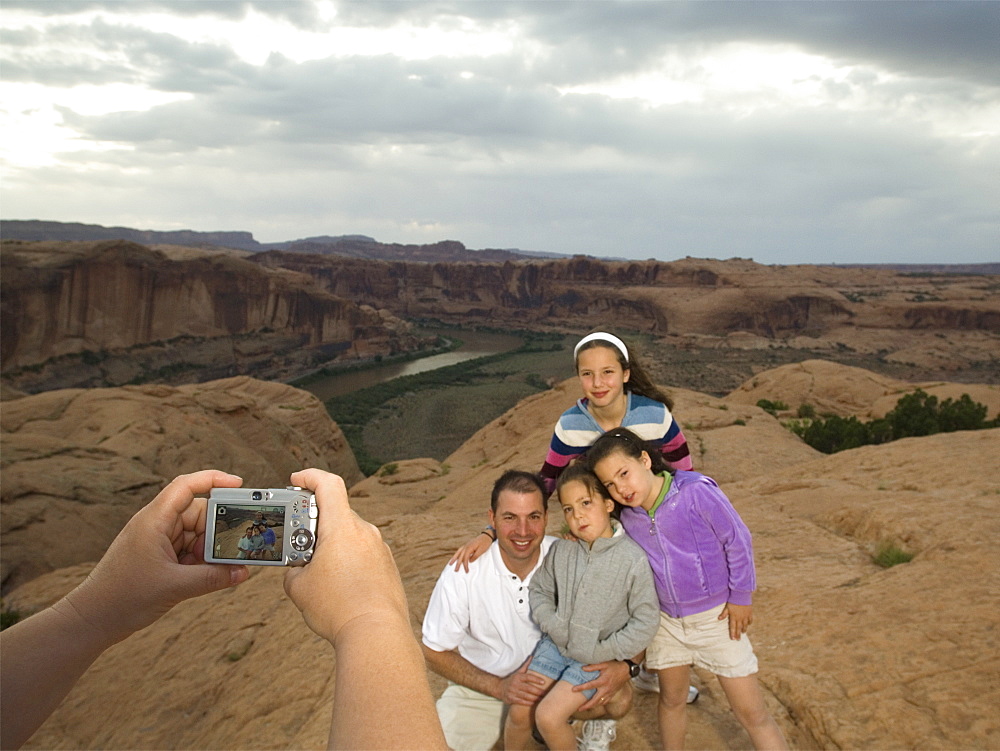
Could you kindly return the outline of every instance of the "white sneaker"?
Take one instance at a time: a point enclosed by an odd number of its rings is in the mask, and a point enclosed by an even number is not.
[[[582,727],[581,737],[578,741],[578,751],[609,751],[611,742],[616,738],[616,720],[608,719],[585,720]]]
[[[632,679],[632,683],[633,687],[639,690],[647,692],[658,693],[659,689],[658,678],[656,674],[643,667],[638,676]],[[689,690],[687,700],[688,705],[694,703],[699,697],[699,690],[693,686],[689,686]]]

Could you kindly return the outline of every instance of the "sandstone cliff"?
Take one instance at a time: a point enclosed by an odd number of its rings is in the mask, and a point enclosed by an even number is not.
[[[795,748],[912,748],[975,749],[1000,747],[997,622],[1000,505],[1000,430],[937,435],[825,456],[804,445],[762,409],[738,401],[675,389],[676,411],[689,440],[696,468],[719,479],[753,533],[759,583],[752,634],[769,705]],[[30,743],[27,748],[247,748],[250,725],[258,748],[323,748],[329,723],[335,659],[328,646],[310,633],[282,592],[280,572],[265,569],[239,588],[180,605],[154,626],[107,651]],[[396,557],[418,634],[428,595],[449,554],[484,523],[491,481],[506,467],[537,469],[557,416],[578,396],[575,380],[528,398],[477,433],[442,464],[429,459],[401,462],[397,474],[366,479],[351,488],[352,506],[380,528]],[[749,748],[749,741],[730,714],[718,683],[710,675],[695,671],[702,698],[689,712],[690,748]],[[654,695],[638,694],[633,712],[621,722],[615,748],[658,748]],[[11,594],[9,605],[29,609],[53,600],[86,574],[86,564],[40,576]],[[856,398],[848,393],[860,374],[833,366],[821,372],[838,384],[837,405],[870,403],[863,380]],[[872,550],[890,541],[915,554],[911,562],[884,570],[873,563]],[[760,391],[751,395],[777,400],[788,393]],[[756,389],[771,381],[771,373],[761,373]],[[432,675],[432,687],[440,692],[445,682]],[[550,513],[550,528],[558,528],[557,513]]]
[[[88,390],[60,390],[4,402],[0,423],[0,467],[3,475],[0,544],[3,550],[0,577],[4,591],[47,571],[99,557],[130,516],[175,475],[212,467],[239,474],[247,486],[284,487],[292,471],[314,465],[334,471],[353,483],[363,478],[345,438],[316,397],[297,389],[242,377],[177,388],[158,385]]]
[[[316,287],[307,277],[283,270],[269,270],[230,254],[187,249],[175,255],[120,240],[94,244],[40,244],[4,243],[2,270],[2,368],[8,382],[33,392],[69,381],[77,385],[120,385],[144,374],[203,369],[203,379],[249,372],[275,376],[284,360],[293,373],[309,369],[310,359],[325,362],[338,356],[388,353],[416,346],[409,325],[378,309],[334,296]]]
[[[972,367],[996,373],[1000,343],[1000,289],[994,276],[906,275],[891,270],[803,266],[763,266],[744,259],[612,262],[583,257],[558,260],[433,263],[369,260],[322,254],[326,245],[307,246],[316,253],[270,252],[260,254],[168,246],[149,248],[118,240],[101,243],[33,243],[3,242],[0,350],[3,380],[8,386],[29,392],[65,387],[93,387],[152,381],[179,383],[243,374],[272,379],[295,377],[337,359],[368,357],[416,349],[421,345],[404,319],[437,319],[448,323],[581,332],[608,320],[619,330],[644,332],[688,346],[783,347],[874,356],[889,362],[912,363],[944,372]]]
[[[386,306],[399,316],[436,318],[447,321],[562,328],[573,331],[587,330],[595,321],[613,321],[615,328],[683,338],[722,337],[738,332],[805,348],[852,350],[956,370],[972,362],[994,361],[1000,348],[1000,290],[994,277],[935,274],[912,276],[890,270],[807,266],[764,266],[741,258],[724,261],[690,258],[672,262],[609,262],[581,256],[563,260],[506,262],[501,264],[376,262],[289,253],[262,253],[250,260],[270,267],[292,269],[308,275],[333,294],[361,302]]]

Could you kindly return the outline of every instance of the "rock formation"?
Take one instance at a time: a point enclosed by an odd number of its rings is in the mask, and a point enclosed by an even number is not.
[[[3,475],[0,502],[2,506],[2,578],[3,592],[46,571],[98,558],[126,521],[176,475],[208,468],[222,469],[243,476],[245,486],[284,487],[291,472],[306,466],[316,466],[340,473],[351,483],[363,477],[340,430],[317,399],[307,392],[277,384],[240,377],[178,388],[158,385],[86,390],[59,390],[4,402],[0,423],[0,465]]]
[[[92,244],[28,244],[4,242],[2,272],[2,360],[5,379],[30,391],[73,385],[122,385],[138,378],[194,370],[201,380],[250,372],[276,378],[288,370],[297,375],[308,370],[312,361],[326,362],[340,356],[370,356],[415,348],[410,325],[371,305],[359,305],[319,289],[307,277],[283,270],[270,270],[231,254],[187,249],[174,253],[121,241]]]
[[[865,354],[948,372],[970,367],[996,370],[1000,348],[1000,297],[995,277],[947,274],[905,275],[892,270],[805,266],[764,266],[744,259],[610,262],[586,257],[495,262],[447,262],[383,261],[328,255],[324,242],[302,244],[310,253],[275,251],[252,254],[231,250],[141,246],[121,240],[98,243],[35,243],[8,241],[3,243],[0,355],[6,385],[29,392],[65,387],[93,387],[152,381],[178,383],[244,374],[275,380],[300,375],[334,361],[411,351],[422,345],[404,319],[435,319],[450,323],[580,332],[596,321],[612,321],[619,330],[644,332],[697,346],[784,347]],[[460,243],[441,243],[410,254],[424,259],[423,250],[461,259]]]
[[[806,446],[762,409],[743,402],[749,398],[788,399],[790,382],[778,373],[761,373],[755,385],[723,399],[684,390],[673,391],[697,469],[717,478],[753,532],[759,582],[751,636],[760,659],[767,702],[795,748],[980,748],[1000,747],[997,620],[1000,518],[999,429],[909,439],[825,456]],[[26,748],[322,748],[326,742],[336,664],[329,646],[311,634],[284,595],[279,571],[267,568],[239,588],[181,604],[151,628],[110,649],[84,677]],[[400,461],[397,473],[369,478],[351,486],[352,506],[379,527],[395,555],[408,595],[416,634],[433,584],[451,552],[484,524],[491,482],[506,468],[538,469],[556,418],[579,394],[573,379],[529,398],[478,432],[442,464],[429,460]],[[689,710],[688,742],[691,748],[749,748],[749,740],[732,717],[716,679],[695,670],[703,698]],[[8,606],[29,610],[53,601],[86,574],[83,563],[36,578],[7,597]],[[807,370],[837,384],[830,403],[869,410],[881,393],[856,371],[809,364]],[[658,748],[654,695],[639,693],[632,713],[620,723],[615,748]],[[912,561],[885,570],[873,562],[872,551],[889,542],[915,555]],[[188,404],[196,398],[181,391],[159,401],[157,417],[147,422],[149,431],[165,421],[173,399]],[[101,424],[123,425],[109,414],[76,429],[102,435]],[[34,423],[61,413],[57,405],[39,401]],[[172,426],[203,419],[193,408],[170,418]],[[162,464],[145,472],[147,490],[166,473]],[[267,399],[273,416],[287,397]],[[73,464],[63,474],[91,480]],[[126,471],[115,482],[123,488],[134,482]],[[232,392],[232,385],[209,392],[217,399]],[[258,414],[244,407],[241,426]],[[440,692],[445,681],[432,675],[432,688]],[[87,446],[104,446],[116,430]],[[300,412],[287,409],[279,414],[293,420]],[[78,518],[98,509],[78,506]],[[558,529],[557,513],[550,513],[550,529]],[[809,394],[818,398],[824,386],[815,384]]]
[[[807,266],[764,266],[741,258],[724,261],[691,258],[667,263],[655,261],[612,262],[583,257],[559,260],[506,262],[501,264],[377,262],[322,256],[272,252],[255,255],[250,260],[271,267],[292,269],[308,275],[333,294],[360,302],[383,305],[401,317],[430,317],[446,321],[563,328],[577,332],[596,320],[613,321],[616,328],[682,338],[723,337],[738,332],[770,342],[808,348],[843,348],[953,369],[978,361],[994,361],[1000,348],[1000,297],[994,277],[939,274],[912,276],[890,270]]]
[[[108,227],[90,224],[29,220],[2,220],[0,224],[0,233],[4,238],[14,240],[52,242],[97,242],[111,240],[124,240],[129,242],[145,244],[167,244],[200,247],[212,246],[253,251],[261,250],[262,246],[255,240],[250,232],[241,231],[201,232],[189,230],[167,231],[141,230],[123,227]]]
[[[902,395],[918,388],[942,401],[948,399],[957,400],[967,393],[972,400],[987,406],[987,420],[1000,415],[1000,386],[993,384],[961,384],[937,381],[933,382],[910,383],[883,376],[863,369],[839,365],[823,360],[808,360],[784,366],[759,374],[725,397],[723,401],[731,405],[756,405],[760,399],[777,399],[788,406],[787,415],[794,415],[801,404],[809,405],[814,408],[817,415],[833,414],[845,417],[854,415],[863,421],[872,420],[883,416],[894,408]]]

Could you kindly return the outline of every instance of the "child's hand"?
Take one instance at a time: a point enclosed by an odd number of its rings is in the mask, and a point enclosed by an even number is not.
[[[727,602],[719,616],[718,620],[729,619],[729,626],[730,638],[733,640],[739,640],[742,634],[746,632],[753,621],[752,610],[752,606],[737,605],[732,603]]]
[[[488,550],[493,541],[488,535],[481,533],[461,546],[455,553],[449,561],[449,565],[453,565],[456,572],[461,568],[468,572],[470,563],[478,558]]]

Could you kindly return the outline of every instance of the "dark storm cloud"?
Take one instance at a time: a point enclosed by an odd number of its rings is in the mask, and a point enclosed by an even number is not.
[[[435,19],[445,24],[469,16],[488,22],[515,20],[524,26],[527,35],[558,47],[565,64],[561,80],[568,82],[580,77],[590,81],[595,70],[613,74],[640,67],[679,46],[731,41],[792,44],[839,61],[876,64],[893,72],[930,77],[957,77],[994,84],[1000,83],[1000,3],[958,0],[945,2],[910,1],[882,2],[745,2],[572,2],[537,0],[530,2],[369,2],[339,2],[339,19],[344,22],[381,26],[404,18],[425,23]]]

